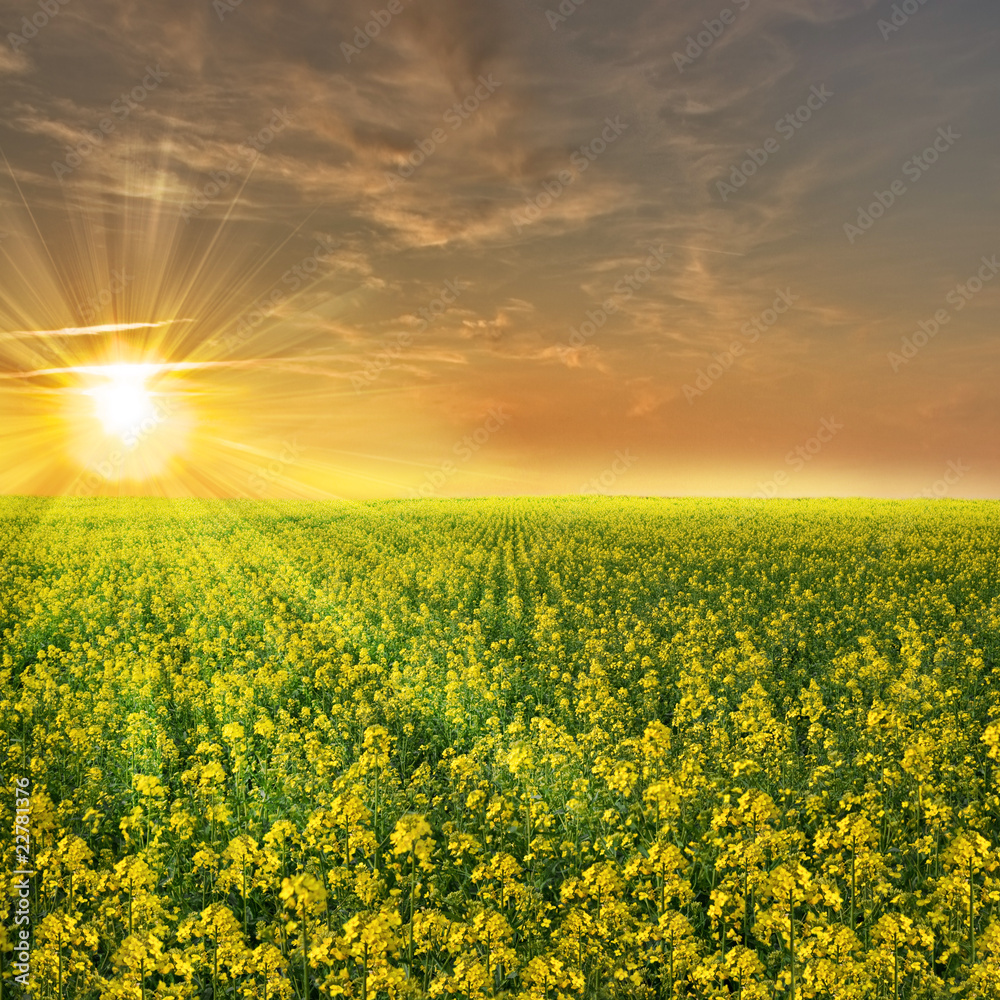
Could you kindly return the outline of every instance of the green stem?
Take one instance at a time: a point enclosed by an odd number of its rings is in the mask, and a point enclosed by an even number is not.
[[[851,897],[850,918],[852,934],[856,932],[855,900],[856,892],[856,867],[855,863],[856,853],[856,835],[852,842],[851,871]]]
[[[411,851],[411,876],[410,899],[410,916],[409,939],[408,955],[409,975],[412,975],[413,953],[414,921],[415,915],[415,902],[414,898],[415,884],[415,856]]]
[[[375,851],[375,868],[377,873],[379,865],[379,773],[376,769],[375,778],[375,793],[374,828],[376,842]]]
[[[302,910],[303,969],[303,1000],[307,1000],[309,994],[308,985],[308,949],[307,916],[306,903],[303,899]]]
[[[674,996],[674,932],[672,927],[671,930],[671,939],[670,962],[670,976],[669,983],[670,995]]]
[[[750,920],[750,907],[749,898],[747,892],[748,876],[746,859],[744,859],[744,948],[748,947],[749,928]]]
[[[969,868],[969,920],[971,965],[974,965],[976,961],[976,949],[974,923],[974,903],[973,860],[970,855]]]
[[[795,1000],[795,937],[794,912],[792,898],[792,894],[790,891],[789,897],[790,933],[791,980],[790,1000]]]
[[[894,932],[894,975],[893,979],[894,991],[894,1000],[899,1000],[898,987],[898,945],[897,934]]]

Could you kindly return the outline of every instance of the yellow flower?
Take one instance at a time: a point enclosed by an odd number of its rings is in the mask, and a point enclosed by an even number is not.
[[[405,854],[415,851],[422,858],[428,857],[433,847],[433,840],[423,839],[429,837],[432,833],[432,829],[423,814],[405,814],[397,822],[390,836],[395,855]]]

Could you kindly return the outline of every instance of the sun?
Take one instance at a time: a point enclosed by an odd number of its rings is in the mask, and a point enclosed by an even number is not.
[[[157,368],[153,365],[127,364],[105,366],[95,371],[102,382],[86,392],[94,400],[95,414],[102,424],[106,434],[124,438],[134,433],[147,421],[155,417],[155,409],[153,397],[148,387],[148,381]]]
[[[144,361],[126,362],[116,359],[109,363],[79,365],[62,370],[70,384],[57,395],[63,405],[61,419],[65,432],[64,445],[75,466],[82,471],[74,487],[78,495],[107,495],[147,488],[168,491],[179,487],[179,480],[190,474],[191,449],[200,441],[197,429],[199,421],[196,393],[181,373],[188,370],[188,362]]]

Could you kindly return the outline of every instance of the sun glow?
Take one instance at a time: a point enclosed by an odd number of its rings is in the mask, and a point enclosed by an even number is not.
[[[190,460],[192,442],[198,424],[191,387],[178,372],[183,363],[146,362],[126,363],[77,365],[62,372],[71,384],[59,393],[66,430],[66,448],[81,476],[73,487],[76,495],[91,495],[132,491],[139,488],[169,491]]]
[[[103,383],[87,391],[94,401],[96,414],[107,434],[125,437],[136,432],[147,421],[156,418],[153,398],[148,386],[149,379],[156,369],[154,365],[138,365],[122,364],[108,366],[99,372]]]

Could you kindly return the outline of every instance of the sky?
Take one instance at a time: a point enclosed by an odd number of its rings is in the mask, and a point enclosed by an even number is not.
[[[941,497],[1000,497],[998,310],[1000,11],[993,0],[702,0],[465,0],[282,0],[0,0],[0,493],[335,498],[566,494]]]

